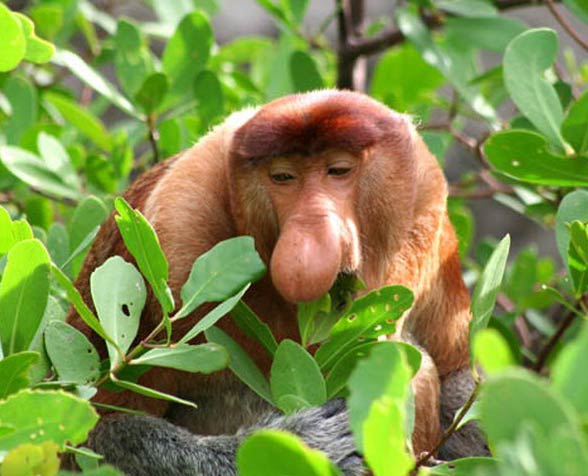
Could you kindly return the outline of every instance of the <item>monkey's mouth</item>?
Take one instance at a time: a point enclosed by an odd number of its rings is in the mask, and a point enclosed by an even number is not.
[[[366,288],[365,284],[361,279],[356,272],[343,271],[338,273],[335,282],[329,291],[333,310],[338,311],[343,311],[357,297],[358,293]]]

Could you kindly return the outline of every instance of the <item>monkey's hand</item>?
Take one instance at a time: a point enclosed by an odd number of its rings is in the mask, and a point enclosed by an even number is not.
[[[301,437],[309,446],[324,451],[339,467],[345,476],[359,476],[363,474],[362,460],[356,452],[352,436],[348,428],[347,414],[343,400],[335,400],[321,407],[305,410],[289,416],[271,414],[264,417],[253,427],[243,429],[233,436],[199,436],[159,418],[131,415],[116,415],[103,418],[91,433],[88,443],[92,449],[105,456],[106,460],[130,476],[233,476],[237,474],[235,462],[236,451],[240,443],[254,431],[265,428],[289,431]]]

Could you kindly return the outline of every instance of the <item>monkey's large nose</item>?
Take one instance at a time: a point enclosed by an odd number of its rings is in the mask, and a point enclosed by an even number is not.
[[[287,222],[282,231],[272,255],[270,266],[271,277],[274,285],[280,294],[287,300],[293,302],[305,302],[317,299],[328,291],[333,284],[341,268],[342,252],[341,239],[337,220],[330,217],[325,217],[318,222],[302,223],[292,220]]]

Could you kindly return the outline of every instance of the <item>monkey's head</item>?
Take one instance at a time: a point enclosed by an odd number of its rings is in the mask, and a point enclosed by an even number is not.
[[[271,278],[278,292],[287,300],[297,302],[315,300],[329,290],[340,272],[356,273],[365,279],[377,280],[378,263],[387,260],[397,249],[409,229],[414,211],[419,166],[415,151],[415,140],[418,136],[408,118],[361,94],[338,91],[320,91],[281,98],[262,107],[236,131],[232,140],[228,166],[232,210],[238,233],[254,235],[261,257],[269,263]]]

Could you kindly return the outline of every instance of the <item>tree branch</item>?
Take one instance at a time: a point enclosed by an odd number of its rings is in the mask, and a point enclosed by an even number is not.
[[[542,371],[547,360],[553,350],[568,329],[574,321],[577,315],[575,311],[570,310],[561,320],[556,331],[547,342],[540,352],[535,363],[532,368],[535,372],[539,373]]]
[[[588,41],[584,40],[580,35],[574,28],[563,16],[555,6],[554,0],[546,0],[547,7],[551,12],[555,18],[560,24],[567,32],[584,50],[588,51]]]

